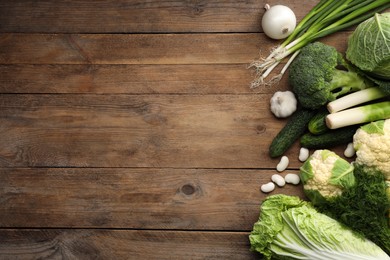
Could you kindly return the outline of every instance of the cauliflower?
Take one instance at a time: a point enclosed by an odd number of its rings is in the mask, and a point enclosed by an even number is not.
[[[356,132],[353,138],[354,149],[356,150],[356,163],[361,164],[368,166],[375,167],[382,172],[385,176],[387,180],[390,180],[390,157],[389,153],[390,149],[390,119],[376,121],[362,126],[356,131]]]
[[[293,114],[297,109],[297,100],[295,97],[294,93],[290,91],[276,91],[270,100],[270,105],[271,111],[276,117],[281,118],[285,118]]]
[[[311,200],[314,205],[320,204],[333,197],[341,195],[344,190],[355,185],[355,179],[353,171],[354,169],[353,165],[343,159],[335,153],[329,150],[316,150],[305,162],[300,168],[300,175],[303,185],[305,195]]]

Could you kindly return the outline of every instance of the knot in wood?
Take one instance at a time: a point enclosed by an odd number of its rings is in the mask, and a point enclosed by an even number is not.
[[[264,124],[260,124],[256,126],[256,130],[257,134],[260,134],[265,132],[266,130],[266,126]]]
[[[196,16],[201,15],[204,11],[206,3],[203,1],[192,1],[189,5],[189,7],[191,15]]]
[[[192,184],[186,184],[182,186],[180,190],[182,193],[188,196],[193,195],[196,191],[196,187]]]

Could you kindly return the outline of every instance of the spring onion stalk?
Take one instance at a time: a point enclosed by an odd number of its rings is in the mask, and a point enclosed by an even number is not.
[[[360,23],[378,13],[390,7],[390,0],[320,0],[306,16],[299,22],[291,35],[287,38],[264,59],[252,62],[250,66],[256,68],[256,76],[250,87],[254,88],[267,83],[266,79],[271,73],[283,60],[296,52],[309,43],[331,34]],[[278,80],[282,77],[289,65],[288,62],[276,77]]]
[[[365,123],[390,118],[390,101],[385,101],[377,103],[370,104],[352,108],[340,111],[341,112],[332,113],[326,116],[326,125],[331,129],[335,129],[347,126]]]
[[[359,105],[371,101],[388,96],[389,95],[380,89],[381,88],[376,87],[372,87],[366,89],[360,90],[339,98],[335,100],[328,103],[327,106],[327,110],[331,113],[339,112],[339,111]]]

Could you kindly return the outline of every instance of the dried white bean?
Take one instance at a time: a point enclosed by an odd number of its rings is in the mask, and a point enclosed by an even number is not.
[[[272,181],[280,187],[282,187],[286,184],[285,180],[281,175],[277,174],[273,174],[271,178]]]
[[[307,148],[301,147],[303,148],[300,148],[299,156],[299,160],[302,162],[306,161],[308,159],[309,155],[309,150]]]
[[[346,148],[344,152],[345,157],[349,157],[349,158],[354,156],[356,152],[354,148],[353,143],[349,143]]]
[[[268,193],[274,190],[275,188],[275,184],[272,182],[268,182],[270,183],[264,184],[261,186],[261,191],[265,193]]]
[[[289,162],[289,160],[287,156],[282,156],[282,157],[276,168],[277,170],[277,171],[281,172],[285,170],[288,166]]]
[[[288,175],[287,173],[285,177],[284,178],[286,183],[288,183],[296,185],[300,183],[300,178],[298,174],[294,174],[290,173]]]

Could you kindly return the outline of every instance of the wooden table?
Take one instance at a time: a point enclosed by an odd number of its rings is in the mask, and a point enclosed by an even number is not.
[[[161,1],[89,0],[66,1],[0,0],[0,259],[255,259],[260,256],[249,251],[248,235],[258,217],[260,203],[266,196],[258,188],[274,174],[279,158],[271,159],[268,155],[268,145],[286,121],[274,118],[269,109],[269,99],[275,91],[289,89],[286,78],[276,85],[250,90],[249,85],[254,77],[254,71],[248,68],[249,63],[259,57],[259,51],[265,56],[277,43],[262,34],[260,24],[264,4],[286,4],[294,10],[299,21],[317,2],[308,0],[232,1]],[[290,159],[289,169],[283,173],[296,172],[301,164],[298,160],[299,145],[295,144],[286,154]],[[344,51],[348,32],[344,31],[322,40]],[[301,186],[286,186],[272,192],[302,196]]]

